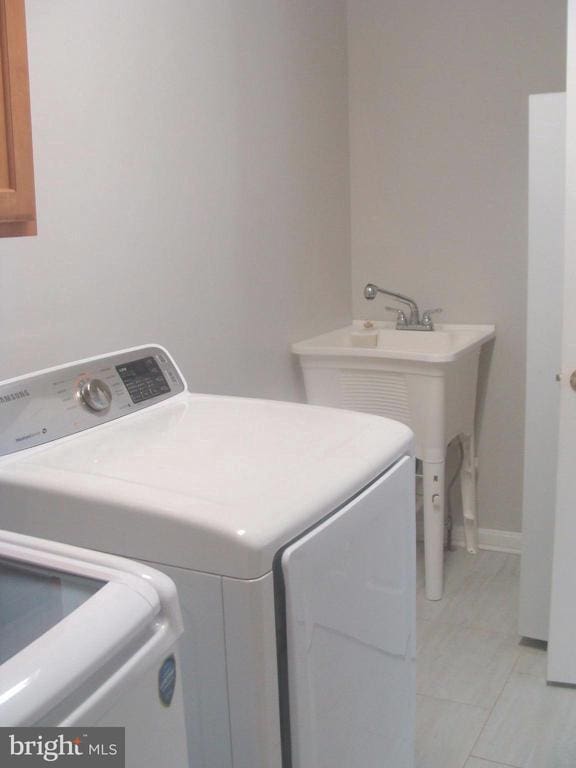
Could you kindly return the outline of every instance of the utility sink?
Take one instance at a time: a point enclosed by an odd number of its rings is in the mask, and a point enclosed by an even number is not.
[[[452,362],[480,347],[495,336],[495,328],[491,325],[461,325],[437,324],[434,331],[414,331],[396,330],[392,324],[382,322],[373,323],[373,327],[365,328],[361,321],[354,324],[295,344],[292,348],[293,352],[299,355],[348,355],[353,358],[363,357],[372,358],[388,358],[398,360],[409,360],[427,363],[445,363]]]
[[[415,454],[422,462],[426,584],[428,599],[440,599],[443,588],[443,557],[446,447],[458,437],[462,448],[462,464],[461,479],[466,547],[471,552],[477,551],[477,528],[475,483],[476,461],[474,438],[478,364],[481,346],[495,337],[495,327],[491,325],[436,324],[434,331],[397,330],[392,323],[357,321],[352,325],[293,344],[292,350],[300,359],[308,403],[366,412],[400,421],[412,428],[415,436]]]

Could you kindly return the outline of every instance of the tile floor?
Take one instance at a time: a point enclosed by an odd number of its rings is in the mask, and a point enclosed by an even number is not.
[[[516,633],[520,556],[486,551],[470,557],[462,548],[446,554],[445,596],[442,601],[431,603],[424,598],[422,558],[419,550],[417,613],[418,623],[417,687],[417,768],[576,768],[576,689],[547,685],[545,680],[546,654],[544,644],[522,642]]]

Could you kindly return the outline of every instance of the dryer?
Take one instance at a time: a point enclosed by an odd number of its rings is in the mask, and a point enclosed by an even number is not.
[[[141,560],[167,573],[177,585],[183,614],[182,670],[190,765],[200,768],[407,768],[413,767],[415,688],[414,670],[415,576],[414,477],[412,433],[401,423],[365,414],[298,404],[190,393],[178,366],[163,347],[147,345],[46,370],[0,383],[0,527]]]

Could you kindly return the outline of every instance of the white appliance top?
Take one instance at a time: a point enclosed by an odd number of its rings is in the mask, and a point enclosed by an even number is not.
[[[165,350],[160,351],[178,377],[175,392],[163,393],[161,401],[125,418],[116,417],[102,425],[39,447],[6,456],[0,464],[0,526],[140,559],[241,578],[256,578],[269,571],[279,548],[354,496],[398,459],[412,450],[412,432],[400,423],[371,415],[288,403],[186,393],[183,378]],[[134,350],[114,354],[115,361],[125,353],[134,358]]]
[[[108,555],[0,530],[0,726],[31,725],[42,721],[52,725],[49,714],[59,713],[55,721],[67,714],[67,702],[75,699],[78,688],[83,686],[86,698],[121,667],[127,647],[133,652],[151,644],[170,647],[182,631],[182,621],[175,586],[168,577],[145,566]]]

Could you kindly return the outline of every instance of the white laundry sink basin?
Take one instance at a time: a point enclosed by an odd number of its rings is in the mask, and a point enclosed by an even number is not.
[[[397,331],[392,323],[382,322],[367,323],[357,321],[352,325],[293,344],[292,351],[299,356],[305,383],[307,399],[312,404],[344,408],[391,418],[406,424],[414,431],[416,456],[422,460],[426,582],[426,594],[431,599],[440,599],[443,586],[443,553],[446,447],[455,437],[461,440],[463,457],[461,478],[466,544],[471,553],[477,549],[474,427],[478,364],[481,346],[495,337],[495,327],[491,325],[462,325],[438,324],[433,331]]]
[[[410,360],[427,363],[445,363],[452,362],[476,349],[495,336],[495,328],[491,325],[459,325],[437,324],[434,331],[397,331],[391,323],[374,323],[374,327],[366,329],[360,321],[352,325],[294,344],[292,348],[293,352],[301,356],[314,355],[345,355],[354,358],[387,358],[399,360]]]

